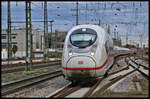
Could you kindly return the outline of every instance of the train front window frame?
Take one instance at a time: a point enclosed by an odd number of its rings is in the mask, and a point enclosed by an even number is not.
[[[85,48],[92,45],[96,40],[97,39],[97,35],[94,33],[88,33],[84,32],[82,33],[77,33],[70,35],[70,40],[71,44],[79,48]]]

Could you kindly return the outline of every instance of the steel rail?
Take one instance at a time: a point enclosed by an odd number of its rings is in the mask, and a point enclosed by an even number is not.
[[[69,85],[70,87],[72,83],[68,83],[70,84],[60,89],[58,89],[60,90],[56,92],[51,94],[48,96],[46,97],[49,98],[53,98],[57,96],[63,92],[64,91],[70,90],[69,89]]]
[[[15,92],[21,89],[26,88],[30,86],[32,86],[36,84],[38,84],[44,81],[46,81],[59,76],[62,76],[62,71],[60,70],[58,70],[54,72],[50,72],[42,74],[37,76],[31,77],[28,78],[15,81],[13,81],[6,83],[2,83],[1,88],[2,86],[2,94],[1,92],[2,96],[10,94]]]
[[[55,98],[59,97],[60,98],[64,98],[64,97],[69,95],[74,92],[82,88],[79,86],[71,87],[71,83],[69,86],[67,86],[60,90],[50,96],[47,97],[50,98]],[[95,84],[85,93],[83,97],[90,97],[97,87],[101,82],[103,79],[115,74],[128,69],[130,68],[127,66],[126,67],[122,69],[109,74],[105,77],[100,78],[102,79],[97,79],[99,80],[95,83],[97,84]],[[110,80],[113,81],[116,79],[119,79],[124,76],[120,75],[117,77]]]
[[[83,96],[85,97],[89,97],[94,91],[103,79],[110,76],[118,73],[125,70],[128,70],[129,68],[127,65],[126,67],[120,70],[113,72],[109,74],[105,77],[102,78],[98,80],[96,84],[90,88],[90,90]],[[118,76],[115,78],[119,77],[121,76]],[[110,80],[116,79],[114,78]]]
[[[85,94],[84,93],[84,97],[90,97],[96,88],[100,83],[102,80],[110,76],[118,73],[122,71],[130,69],[129,68],[129,66],[124,67],[126,68],[122,68],[122,69],[108,74],[107,76],[100,79],[99,78],[99,82],[98,80],[97,83],[93,86],[91,87],[89,91]],[[116,77],[109,80],[112,81],[113,80],[121,77],[121,75],[120,75]],[[115,59],[122,57],[123,56],[116,56]],[[124,54],[123,57],[126,57]],[[119,58],[119,60],[120,60],[120,59]]]
[[[130,61],[131,59],[131,63],[132,62],[136,65],[139,65],[136,67],[132,65],[132,64],[128,62],[128,64],[134,68],[139,72],[148,80],[149,80],[149,76],[139,69],[141,67],[137,67],[142,65],[138,64],[137,64],[134,62],[133,61],[129,56],[128,59],[129,58]]]
[[[104,78],[102,78],[98,80],[96,84],[91,87],[89,91],[88,89],[88,91],[85,95],[84,93],[84,97],[89,97],[96,88]]]
[[[40,64],[32,65],[32,69],[36,69],[40,68],[49,67],[60,66],[60,63],[58,62],[54,62],[52,63]],[[24,71],[25,69],[26,68],[22,66],[20,67],[8,69],[2,70],[4,69],[1,70],[2,74],[10,73]]]
[[[130,60],[137,65],[139,65],[143,67],[145,67],[143,68],[148,70],[150,68],[146,66],[136,62],[129,57]]]
[[[139,68],[134,67],[132,64],[128,63],[130,65],[143,75],[147,80],[149,80],[149,76],[140,70],[139,69]]]
[[[113,72],[109,74],[108,75],[108,76],[113,75],[122,71],[130,69],[129,68],[127,65],[126,67],[120,70]]]
[[[56,97],[60,98],[64,98],[64,97],[69,95],[74,92],[82,88],[80,86],[77,86],[73,87],[66,91],[64,91],[64,93]]]
[[[58,91],[54,94],[48,97],[49,98],[54,98],[59,97],[63,98],[63,97],[67,96],[72,93],[76,91],[77,90],[81,89],[78,87],[77,89],[77,86],[74,90],[73,88],[73,92],[71,90],[72,86],[71,88],[71,85],[68,86],[63,88],[62,90]],[[105,78],[115,74],[128,69],[130,68],[127,66],[126,67],[122,69],[115,72],[109,74],[105,77],[103,77],[97,80],[99,81],[95,82],[97,83],[95,84],[85,93],[83,97],[88,97],[92,95],[92,94],[100,83],[101,83],[101,81]],[[112,81],[114,79],[113,77]]]
[[[118,81],[122,79],[128,75],[136,71],[136,69],[133,70],[125,74],[120,76],[120,75],[110,80],[112,82],[110,82],[106,84],[101,88],[98,90],[92,95],[89,97],[93,97],[99,94],[102,94],[105,90]]]
[[[69,85],[60,90],[54,94],[50,96],[47,97],[50,98],[59,98],[57,97],[61,98],[65,98],[64,97],[69,95],[74,92],[82,88],[78,85],[76,86],[72,86],[72,83],[71,82]]]
[[[9,68],[17,67],[24,66],[25,66],[25,63],[19,62],[20,63],[15,63],[10,65],[6,64],[4,64],[2,65],[2,69]],[[40,64],[47,63],[60,62],[61,64],[61,60],[58,60],[56,61],[43,62],[33,62],[32,65]]]

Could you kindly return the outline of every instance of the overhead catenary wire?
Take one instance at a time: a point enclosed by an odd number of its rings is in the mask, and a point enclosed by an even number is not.
[[[132,23],[131,27],[135,29],[131,31],[133,33],[134,30],[136,30],[136,26],[133,25],[145,24],[143,23],[147,24],[145,18],[142,18],[145,20],[139,20],[146,15],[146,11],[144,12],[142,11],[143,7],[145,9],[143,5],[145,4],[142,2],[134,2],[136,3],[130,2],[112,2],[112,6],[111,3],[107,2],[86,2],[87,6],[88,9],[86,10],[85,9],[85,2],[79,2],[80,5],[78,10],[80,11],[79,16],[79,17],[82,21],[82,17],[84,14],[85,16],[84,11],[86,11],[86,20],[89,20],[88,21],[88,23],[98,24],[99,18],[103,19],[101,21],[101,25],[102,25],[106,24],[104,23],[113,24],[111,25],[110,26],[111,29],[116,20],[113,20],[109,22],[107,21],[110,20],[105,18],[113,13],[118,11],[119,16],[115,16],[117,20],[117,18],[124,17],[123,14],[126,15],[126,18],[129,18],[133,21],[128,21]],[[49,3],[48,1],[48,11],[52,11],[52,13],[49,14],[51,18],[49,19],[56,19],[56,20],[60,18],[61,20],[61,17],[69,17],[69,15],[73,18],[70,13],[68,16],[65,16],[68,14],[64,13],[61,13],[57,12],[58,11],[62,12],[60,11],[64,10],[64,12],[71,13],[70,9],[72,9],[68,6],[73,5],[72,7],[76,7],[76,2],[66,3],[65,2],[59,3],[55,3],[56,7],[55,5],[56,10],[57,13],[53,12],[53,9],[54,5],[53,2]],[[39,12],[40,13],[44,12],[42,10],[43,9],[41,3],[42,5],[42,2],[38,3],[34,2],[31,4],[36,7],[34,8],[34,6],[32,11],[34,13],[38,13],[34,11],[38,11],[35,9],[37,9],[41,10]],[[68,26],[68,27],[72,24],[68,23],[67,24],[69,25],[61,24],[57,24],[57,20],[55,24],[56,25],[63,25],[67,27]],[[135,17],[138,19],[134,20],[134,18],[130,16],[132,15],[135,14]],[[116,22],[116,23],[121,25],[120,23],[124,20],[121,19],[120,22]],[[118,7],[120,10],[121,11],[116,10]],[[98,4],[98,7],[94,5]],[[44,14],[40,14],[41,17]],[[81,24],[85,23],[83,22],[81,21]],[[108,13],[111,11],[112,11],[112,13]],[[56,16],[59,14],[61,16]],[[39,18],[37,20],[41,19],[43,18]],[[36,24],[38,23],[35,23],[32,25]],[[145,29],[144,27],[143,31]],[[137,22],[140,21],[142,22]],[[64,6],[65,4],[65,8]],[[86,23],[87,23],[86,21],[85,22]],[[53,6],[50,6],[51,5]],[[103,10],[104,9],[106,10]],[[133,10],[135,11],[132,11]],[[57,15],[54,15],[55,14]],[[64,21],[65,23],[65,20]]]

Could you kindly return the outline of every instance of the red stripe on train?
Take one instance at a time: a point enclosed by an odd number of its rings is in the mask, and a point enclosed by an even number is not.
[[[105,60],[104,64],[98,67],[94,68],[70,68],[66,67],[68,68],[62,66],[63,69],[68,70],[94,70],[103,68],[106,64],[109,58],[115,55],[116,54],[110,54],[108,58]]]
[[[103,68],[106,64],[108,60],[108,58],[104,63],[104,64],[98,67],[94,68],[66,68],[62,66],[63,69],[68,70],[94,70]]]

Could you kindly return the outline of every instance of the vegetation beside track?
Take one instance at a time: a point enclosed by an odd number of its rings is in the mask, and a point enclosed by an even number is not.
[[[33,76],[48,72],[49,71],[54,71],[60,68],[61,67],[55,67],[51,68],[45,68],[37,69],[30,71],[24,71],[12,73],[10,73],[2,75],[2,82],[6,82],[14,80],[16,80],[24,78],[31,76]]]

